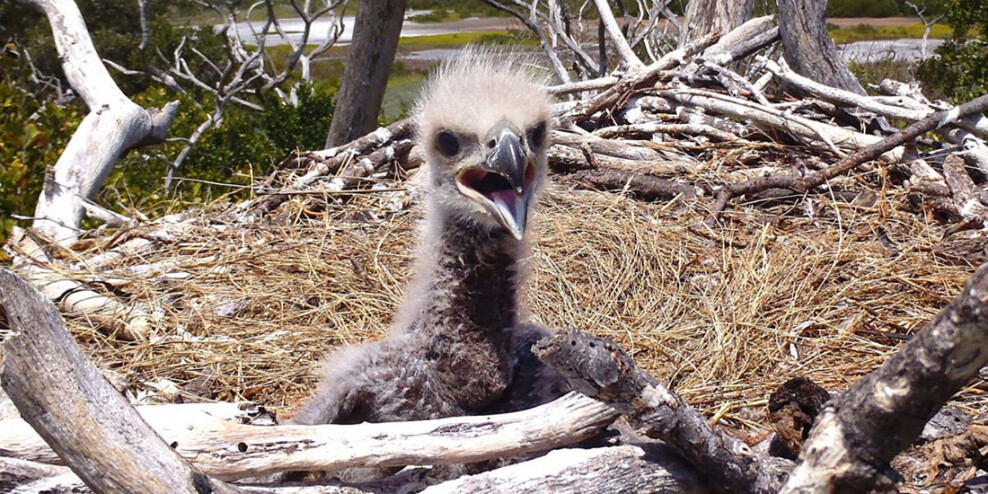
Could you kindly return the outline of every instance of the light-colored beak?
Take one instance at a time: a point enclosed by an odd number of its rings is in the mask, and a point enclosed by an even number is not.
[[[520,132],[507,123],[495,127],[488,135],[485,144],[487,152],[483,165],[465,168],[458,174],[456,182],[460,192],[476,201],[495,216],[502,225],[517,239],[522,239],[526,228],[529,207],[535,185],[536,163],[520,139]]]
[[[529,195],[513,193],[509,192],[502,197],[500,194],[495,194],[492,201],[497,216],[500,221],[516,239],[521,240],[524,234],[527,222]]]

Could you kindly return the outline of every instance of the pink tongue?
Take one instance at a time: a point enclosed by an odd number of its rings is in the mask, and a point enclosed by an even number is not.
[[[513,190],[497,190],[499,191],[494,191],[489,194],[491,201],[503,207],[509,211],[514,211],[517,200],[517,197]]]

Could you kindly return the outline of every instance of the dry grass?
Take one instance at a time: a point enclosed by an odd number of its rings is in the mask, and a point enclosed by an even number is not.
[[[814,219],[767,207],[733,216],[729,227],[711,231],[702,226],[703,213],[696,204],[639,202],[610,193],[580,192],[557,186],[550,189],[538,213],[533,282],[528,292],[531,319],[552,328],[575,327],[614,338],[644,367],[668,381],[685,399],[708,414],[757,433],[765,430],[763,410],[769,392],[791,376],[804,375],[833,390],[843,388],[884,360],[906,336],[928,322],[961,288],[973,268],[949,264],[932,253],[944,227],[895,209],[894,197],[882,208],[861,209],[817,198]],[[155,339],[146,343],[119,342],[97,333],[83,319],[69,322],[99,364],[118,370],[137,383],[168,379],[213,400],[253,400],[285,412],[304,398],[321,355],[338,345],[363,341],[385,332],[406,283],[416,235],[417,210],[408,206],[413,196],[402,191],[353,196],[346,205],[328,205],[312,195],[286,204],[269,224],[225,229],[205,221],[179,242],[127,261],[126,265],[179,262],[184,278],[136,277],[120,291],[133,301],[148,304],[162,315]],[[970,405],[980,400],[980,389],[970,389],[961,401]],[[894,253],[881,244],[882,234],[895,243]]]

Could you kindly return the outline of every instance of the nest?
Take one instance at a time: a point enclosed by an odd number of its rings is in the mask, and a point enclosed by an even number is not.
[[[549,187],[540,204],[533,232],[533,269],[526,297],[531,320],[550,328],[577,328],[614,339],[642,365],[709,416],[760,437],[768,428],[765,409],[768,395],[788,378],[805,375],[831,390],[841,390],[882,362],[959,292],[973,268],[956,257],[941,255],[943,226],[895,206],[901,199],[890,196],[867,208],[824,196],[813,197],[813,217],[806,216],[807,202],[784,203],[733,216],[730,226],[711,230],[702,224],[707,210],[694,201],[642,202],[621,194],[580,190],[557,184]],[[245,226],[224,222],[238,206],[218,205],[186,222],[191,223],[169,243],[103,267],[99,273],[123,300],[149,308],[156,321],[146,342],[128,342],[105,337],[86,317],[70,318],[69,324],[99,365],[120,373],[156,399],[251,400],[286,414],[309,394],[322,356],[341,345],[360,343],[386,333],[409,277],[420,214],[413,180],[354,195],[309,194],[286,200],[264,220]],[[138,227],[126,235],[108,236],[79,256],[89,258],[160,225]],[[958,402],[974,411],[983,403],[978,385],[961,394]]]

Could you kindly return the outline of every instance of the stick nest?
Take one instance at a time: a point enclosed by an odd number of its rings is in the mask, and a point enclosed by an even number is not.
[[[812,197],[814,215],[807,217],[805,200],[733,214],[727,227],[710,229],[702,223],[707,210],[695,201],[643,202],[618,194],[553,185],[542,198],[534,225],[534,269],[526,295],[531,320],[551,328],[575,327],[615,339],[643,366],[708,415],[760,437],[768,428],[765,409],[768,394],[792,376],[807,376],[830,390],[840,390],[885,360],[902,342],[928,322],[961,289],[972,268],[957,256],[943,254],[943,225],[894,206],[900,199],[889,196],[868,208],[818,195]],[[383,335],[403,295],[415,249],[420,200],[412,181],[393,184],[387,191],[335,196],[314,194],[292,197],[262,221],[243,226],[223,222],[236,207],[217,205],[196,217],[176,239],[92,273],[113,281],[111,290],[126,301],[148,307],[156,319],[153,337],[142,343],[107,338],[83,317],[69,319],[70,326],[100,365],[116,371],[160,399],[171,382],[179,387],[181,399],[251,400],[285,413],[307,396],[323,355],[341,345],[354,344]],[[163,226],[154,223],[115,237],[105,236],[79,257],[90,258],[126,238],[138,237]],[[983,399],[977,385],[960,396],[962,405],[978,406]]]

